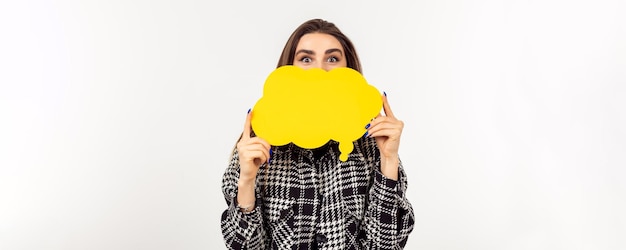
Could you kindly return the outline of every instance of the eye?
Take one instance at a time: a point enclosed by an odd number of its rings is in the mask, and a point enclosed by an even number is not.
[[[312,61],[312,59],[308,57],[304,57],[300,59],[301,62],[306,63],[311,63]]]
[[[334,63],[339,61],[339,59],[337,57],[333,56],[332,56],[328,58],[327,61],[328,62]]]

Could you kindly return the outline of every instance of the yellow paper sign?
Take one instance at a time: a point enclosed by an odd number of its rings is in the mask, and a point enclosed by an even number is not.
[[[346,161],[349,154],[354,148],[353,142],[363,136],[366,131],[365,127],[372,119],[378,115],[382,107],[382,101],[380,93],[376,88],[368,84],[364,77],[356,70],[345,67],[332,69],[328,72],[318,68],[305,70],[295,66],[282,66],[273,71],[266,80],[263,91],[263,95],[254,106],[251,125],[256,135],[272,145],[279,146],[292,142],[299,147],[311,149],[321,147],[330,140],[339,141],[340,161]]]

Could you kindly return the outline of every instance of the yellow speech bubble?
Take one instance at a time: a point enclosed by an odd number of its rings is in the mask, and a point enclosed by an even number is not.
[[[363,136],[366,131],[365,127],[380,111],[382,107],[382,101],[379,90],[368,84],[364,77],[356,70],[345,67],[332,69],[328,72],[318,68],[305,70],[298,67],[289,65],[280,67],[273,71],[266,79],[262,96],[255,105],[251,121],[251,125],[256,135],[266,140],[270,145],[281,146],[292,142],[299,147],[311,149],[321,147],[330,140],[339,141],[340,161],[346,161],[354,146],[352,142]]]

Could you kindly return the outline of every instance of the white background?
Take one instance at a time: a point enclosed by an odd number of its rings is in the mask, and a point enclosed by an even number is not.
[[[287,37],[299,24],[311,18],[323,18],[335,23],[355,42],[369,83],[388,93],[391,106],[405,125],[400,152],[409,178],[408,197],[415,208],[416,224],[406,249],[626,249],[626,131],[626,3],[620,0],[430,1],[377,2],[303,1],[5,1],[0,2],[0,249],[223,249],[219,219],[226,206],[221,191],[221,177],[248,110],[259,99],[265,77],[273,70]]]

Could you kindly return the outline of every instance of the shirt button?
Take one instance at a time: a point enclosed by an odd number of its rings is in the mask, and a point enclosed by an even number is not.
[[[327,242],[327,237],[325,235],[321,234],[316,234],[316,242],[323,243]]]

